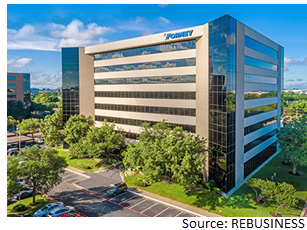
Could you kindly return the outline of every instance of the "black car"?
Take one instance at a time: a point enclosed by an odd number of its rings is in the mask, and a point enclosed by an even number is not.
[[[112,187],[112,188],[107,191],[107,194],[110,196],[115,196],[119,194],[127,191],[127,185],[124,183],[118,183],[116,184]]]
[[[18,200],[20,195],[20,199],[27,198],[27,197],[31,197],[33,194],[33,190],[22,190],[24,191],[20,191],[20,193],[15,194],[14,197],[17,201]]]

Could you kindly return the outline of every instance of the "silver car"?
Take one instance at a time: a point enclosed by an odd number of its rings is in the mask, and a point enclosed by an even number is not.
[[[46,205],[36,212],[34,213],[34,217],[46,217],[49,213],[50,212],[56,208],[64,206],[65,205],[61,202],[57,202],[59,203],[53,202],[55,203],[50,203]]]
[[[49,211],[48,217],[57,217],[61,215],[66,213],[70,213],[75,211],[74,207],[70,206],[61,207],[60,205],[60,207],[53,209],[50,213]]]

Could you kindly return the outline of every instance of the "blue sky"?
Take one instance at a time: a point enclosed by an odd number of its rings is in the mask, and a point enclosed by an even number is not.
[[[7,72],[31,72],[31,87],[43,88],[55,88],[61,85],[61,47],[68,47],[85,46],[125,39],[156,33],[200,25],[204,24],[223,15],[228,14],[276,42],[285,48],[285,88],[291,88],[307,89],[307,5],[196,5],[176,5],[172,4],[166,5],[123,5],[119,4],[115,5],[29,5],[7,4]]]

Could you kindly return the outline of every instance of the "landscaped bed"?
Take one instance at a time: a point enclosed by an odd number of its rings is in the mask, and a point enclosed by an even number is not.
[[[150,186],[142,188],[134,184],[139,177],[142,181],[145,176],[137,174],[133,176],[125,178],[125,182],[129,186],[135,187],[162,196],[190,205],[198,207],[224,216],[235,217],[241,216],[244,217],[272,217],[270,213],[271,212],[276,210],[278,206],[272,199],[265,198],[263,204],[257,204],[251,200],[256,196],[253,190],[245,184],[241,187],[232,195],[227,199],[206,189],[188,190],[182,185],[176,184],[168,184],[160,182],[151,184]],[[285,217],[299,217],[307,197],[307,167],[298,167],[299,176],[295,176],[288,173],[293,167],[282,164],[283,160],[282,154],[279,154],[253,176],[254,178],[271,179],[272,174],[276,173],[275,182],[286,182],[292,184],[296,190],[295,196],[299,201],[296,208],[289,210],[280,208],[278,211]]]
[[[38,203],[36,206],[31,206],[30,204],[33,200],[33,198],[31,197],[24,199],[21,200],[21,204],[25,205],[26,209],[25,211],[17,212],[14,211],[13,208],[14,207],[19,205],[19,201],[17,201],[7,206],[7,215],[18,214],[23,214],[28,213],[32,216],[33,216],[35,212],[44,206],[49,203],[52,203],[53,201],[49,199],[44,200],[44,197],[40,195],[36,195],[35,201]]]

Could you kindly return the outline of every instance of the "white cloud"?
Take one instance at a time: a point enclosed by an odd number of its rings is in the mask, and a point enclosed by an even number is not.
[[[167,6],[169,4],[158,4],[158,7],[163,8]]]
[[[20,30],[8,29],[7,32],[7,49],[20,49],[43,50],[48,50],[59,51],[62,46],[71,47],[91,45],[98,44],[106,41],[106,39],[102,37],[105,33],[109,32],[113,32],[116,30],[104,26],[100,26],[95,23],[91,23],[86,25],[78,19],[74,19],[67,26],[59,24],[52,23],[48,23],[43,25],[39,25],[35,27],[28,24],[23,26]]]
[[[163,23],[167,23],[165,24],[170,23],[170,20],[167,19],[163,17],[159,17],[159,20]]]
[[[284,66],[286,67],[294,65],[306,65],[307,63],[307,56],[303,61],[292,59],[293,58],[284,57]]]
[[[25,66],[33,64],[33,60],[30,58],[22,58],[18,59],[11,59],[7,61],[8,69],[8,70],[12,70],[13,69],[25,67]]]
[[[38,72],[32,72],[31,75],[31,87],[40,88],[50,88],[52,89],[57,88],[57,87],[62,85],[62,75],[61,71],[58,71],[57,74],[52,74],[48,75],[45,73],[41,71],[36,71]]]

